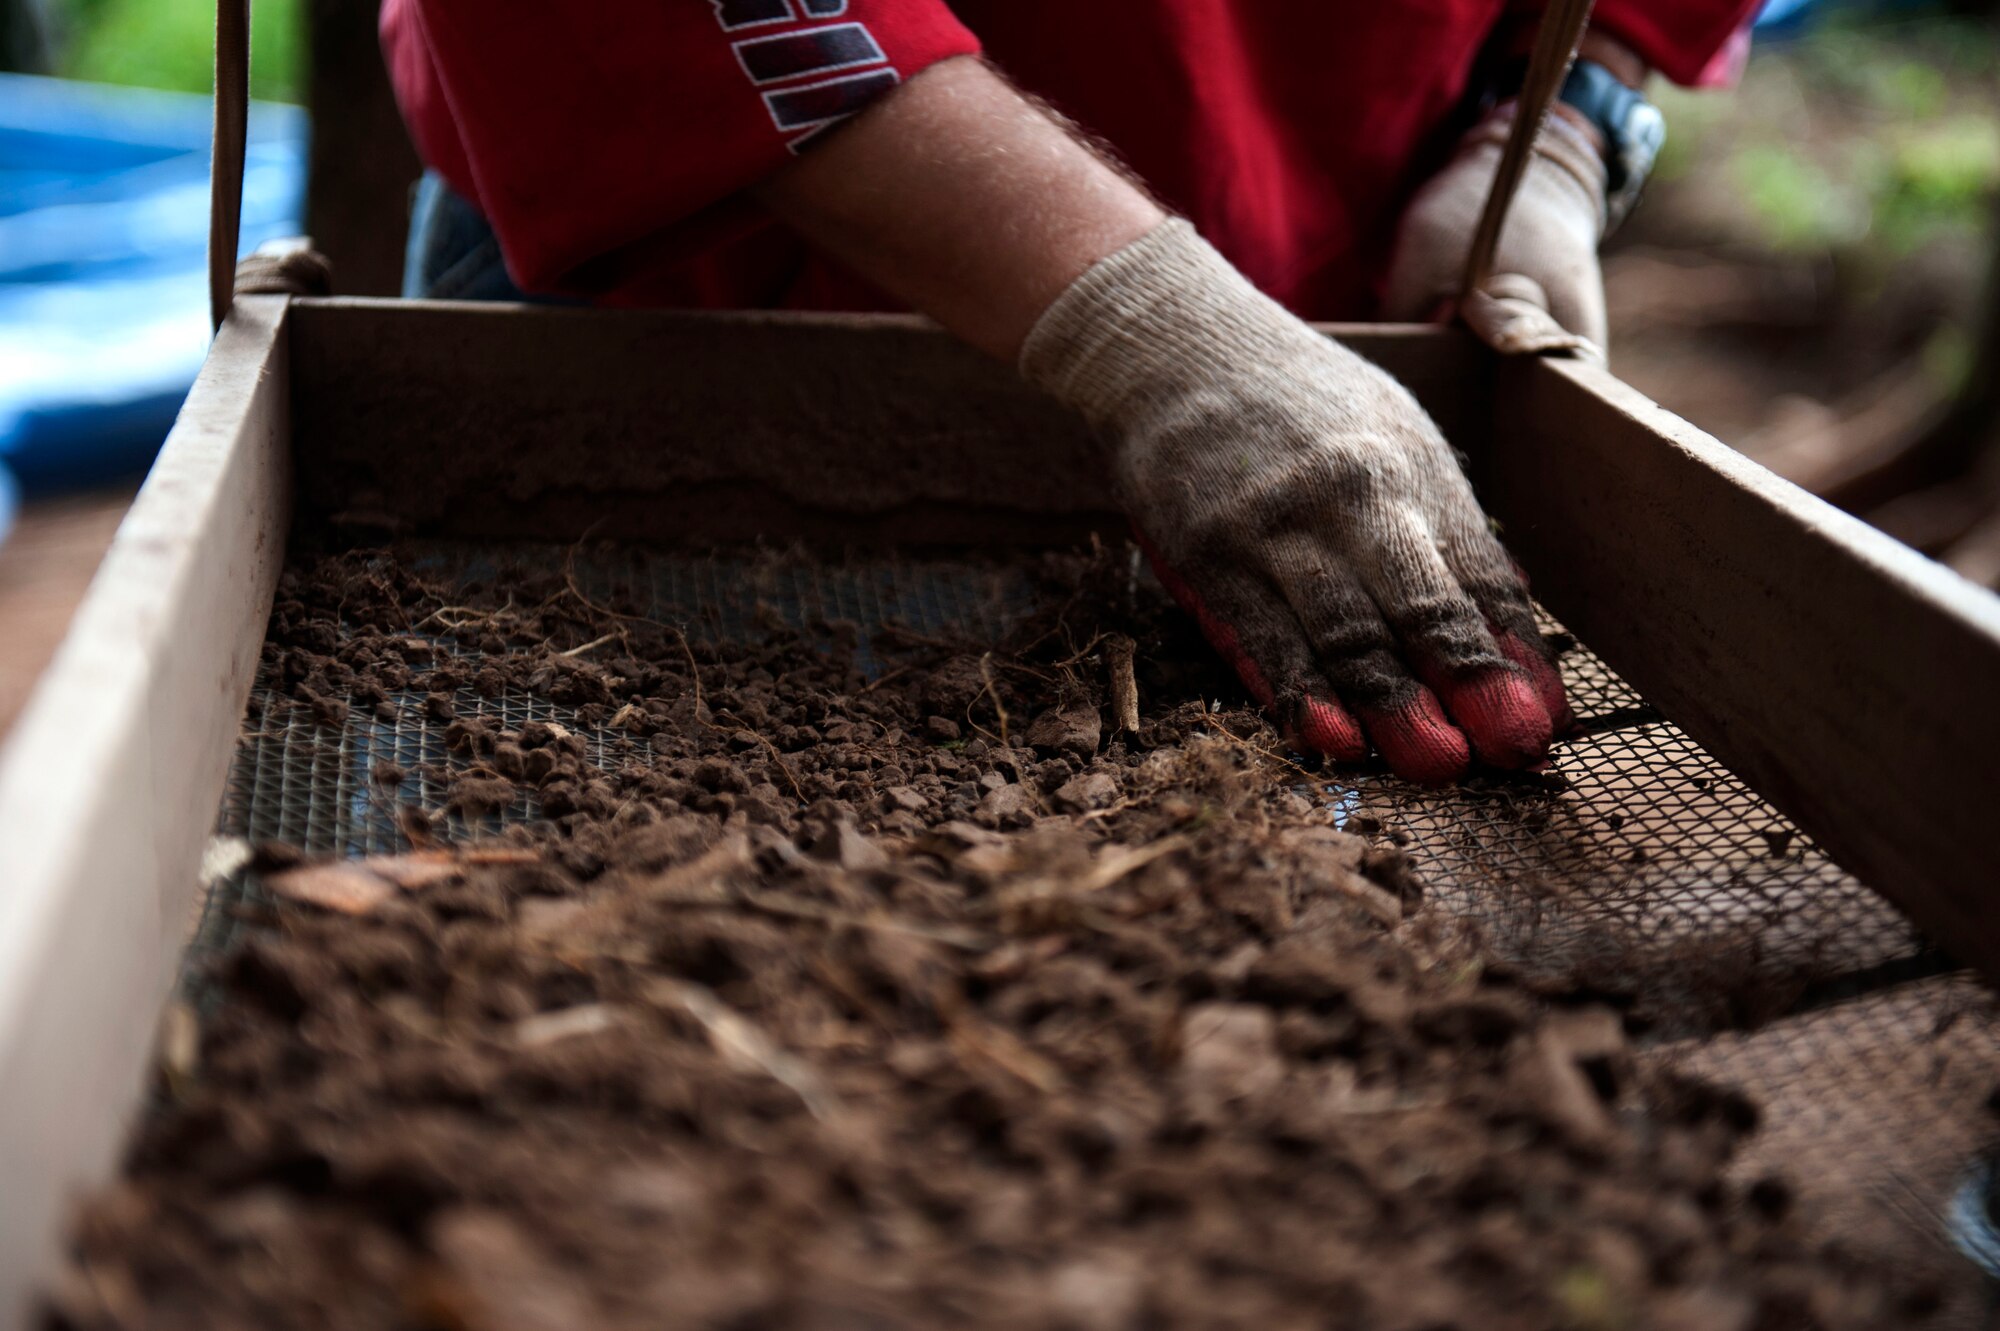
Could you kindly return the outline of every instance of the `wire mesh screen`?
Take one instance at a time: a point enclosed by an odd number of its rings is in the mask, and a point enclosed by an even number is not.
[[[1558,745],[1549,779],[1542,783],[1477,783],[1440,793],[1384,778],[1359,783],[1355,801],[1363,829],[1380,825],[1419,866],[1435,905],[1481,923],[1494,953],[1539,978],[1636,1000],[1661,1035],[1722,1027],[1778,1015],[1806,998],[1888,969],[1897,975],[1940,969],[1945,963],[1887,902],[1846,872],[1686,735],[1647,706],[1592,652],[1577,646],[1562,661],[1582,732]]]
[[[1932,978],[1949,965],[1897,914],[1643,700],[1586,647],[1573,647],[1562,662],[1581,731],[1558,746],[1549,773],[1432,792],[1382,774],[1330,775],[1300,792],[1334,803],[1342,825],[1405,850],[1435,907],[1475,923],[1496,958],[1537,980],[1625,1002],[1662,1057],[1737,1083],[1773,1108],[1746,1171],[1785,1163],[1816,1170],[1817,1151],[1836,1141],[1852,1200],[1895,1198],[1887,1227],[1905,1236],[1914,1260],[1944,1260],[1943,1219],[1953,1174],[1986,1138],[1985,1095],[2000,1074],[2000,1030],[1976,985],[1962,977]],[[751,641],[775,627],[846,635],[865,674],[884,669],[887,631],[991,641],[1036,608],[1032,580],[990,563],[897,559],[818,561],[669,555],[630,549],[578,557],[570,571],[592,595],[616,596],[716,647]],[[442,808],[453,755],[417,693],[391,697],[382,709],[354,708],[338,727],[319,724],[260,677],[229,779],[219,828],[224,835],[286,842],[309,852],[354,855],[407,849],[397,807]],[[506,687],[487,695],[470,686],[458,690],[453,710],[512,730],[531,720],[560,722],[583,738],[591,761],[610,768],[644,757],[643,744],[620,731],[581,725],[575,710]],[[415,548],[420,570],[436,582],[504,588],[511,569],[550,569],[562,551],[440,542]],[[196,952],[222,945],[234,927],[231,905],[256,889],[239,875],[215,891],[202,917]],[[533,791],[511,807],[473,822],[449,813],[430,829],[448,838],[500,834],[506,824],[540,817]],[[1938,1067],[1949,1065],[1952,1090],[1940,1091]]]
[[[691,640],[719,648],[749,641],[778,627],[801,633],[845,633],[862,673],[873,678],[885,668],[881,629],[893,625],[909,633],[995,640],[1034,605],[1027,575],[990,564],[888,560],[842,564],[746,557],[691,558],[626,549],[568,561],[563,551],[441,544],[415,547],[414,568],[449,586],[495,585],[516,571],[568,568],[588,595],[632,600],[647,617],[681,626]],[[294,706],[260,674],[226,789],[220,830],[255,841],[280,841],[314,854],[362,855],[410,848],[395,816],[398,805],[442,809],[445,791],[433,774],[465,761],[445,746],[445,724],[429,719],[421,692],[396,693],[378,710],[355,709],[340,728],[328,728]],[[454,716],[483,718],[509,730],[535,720],[560,723],[584,740],[590,761],[601,767],[638,757],[644,749],[621,730],[582,725],[576,710],[508,686],[488,696],[469,683],[454,693]],[[519,806],[471,823],[452,813],[436,831],[447,838],[497,834],[507,823],[540,816],[530,789]],[[375,777],[384,762],[403,769],[407,777],[399,785],[383,786]],[[464,655],[468,650],[451,636],[430,636],[438,651]]]

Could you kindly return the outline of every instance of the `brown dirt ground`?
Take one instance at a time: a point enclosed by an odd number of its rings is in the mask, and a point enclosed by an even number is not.
[[[1715,1331],[1906,1324],[1932,1300],[1867,1255],[1811,1245],[1783,1180],[1726,1184],[1722,1170],[1756,1114],[1741,1098],[1639,1069],[1614,1012],[1529,992],[1482,959],[1475,937],[1429,912],[1402,858],[1335,830],[1256,716],[1202,705],[1219,687],[1176,619],[1118,586],[1119,559],[1052,560],[1042,573],[1075,594],[995,648],[909,638],[890,673],[867,682],[847,658],[784,632],[724,659],[559,577],[448,597],[378,552],[310,559],[286,575],[267,651],[296,704],[329,721],[415,689],[465,760],[450,800],[469,815],[535,798],[545,819],[476,848],[429,845],[440,810],[405,810],[417,852],[338,873],[267,846],[262,867],[279,906],[209,968],[206,1016],[166,1047],[156,1106],[138,1127],[123,1176],[86,1206],[44,1318],[50,1327],[773,1328],[1055,1327],[1684,1328]],[[450,714],[453,688],[525,687],[643,741],[645,757],[598,769],[577,736],[541,723],[508,733]],[[1137,638],[1142,727],[1118,733],[1103,665],[1111,633]],[[446,619],[475,660],[442,655],[417,637]]]

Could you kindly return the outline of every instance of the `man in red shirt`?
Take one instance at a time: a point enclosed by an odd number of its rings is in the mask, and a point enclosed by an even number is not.
[[[421,199],[412,252],[416,295],[569,295],[611,304],[919,309],[1087,417],[1154,568],[1296,745],[1347,760],[1375,746],[1397,772],[1431,784],[1457,779],[1474,758],[1503,768],[1535,764],[1572,717],[1520,583],[1439,432],[1399,384],[1301,323],[1305,318],[1430,317],[1451,297],[1509,118],[1537,7],[1517,0],[956,0],[603,0],[557,19],[529,0],[386,0],[384,42],[407,121],[435,176]],[[1629,202],[1657,144],[1657,118],[1633,91],[1651,69],[1698,81],[1743,25],[1751,0],[1602,0],[1579,65],[1535,153],[1497,256],[1506,290],[1601,344],[1604,306],[1595,250],[1610,217]]]

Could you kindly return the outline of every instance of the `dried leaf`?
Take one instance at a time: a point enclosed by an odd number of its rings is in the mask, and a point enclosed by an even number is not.
[[[286,899],[349,914],[367,914],[396,893],[396,884],[356,862],[343,860],[308,864],[270,875],[265,882],[271,891]]]
[[[427,850],[392,856],[371,856],[360,861],[361,867],[406,891],[417,891],[457,877],[463,871],[459,857],[449,850]]]
[[[578,1036],[593,1034],[611,1027],[616,1022],[616,1010],[602,1003],[589,1003],[537,1014],[517,1022],[514,1029],[516,1043],[523,1047],[535,1047]]]
[[[1188,847],[1192,844],[1186,836],[1172,835],[1142,846],[1130,847],[1112,847],[1097,856],[1090,870],[1074,883],[1066,885],[1071,892],[1088,893],[1099,891],[1153,861]]]
[[[1056,1066],[1003,1026],[987,1022],[958,1005],[945,1003],[941,1007],[952,1044],[964,1054],[981,1058],[1013,1076],[1034,1090],[1047,1094],[1060,1090],[1064,1079]]]
[[[678,904],[705,904],[725,902],[730,898],[726,879],[729,875],[750,865],[753,855],[747,837],[739,831],[732,831],[721,841],[696,859],[646,879],[639,887],[645,896],[656,901]]]
[[[527,865],[540,863],[543,857],[541,852],[531,848],[508,846],[471,846],[458,851],[458,857],[463,864],[475,866]]]
[[[193,1008],[184,1001],[173,1000],[162,1010],[158,1042],[158,1058],[160,1069],[170,1088],[177,1094],[188,1085],[197,1069],[200,1039],[199,1020]]]
[[[702,1025],[719,1055],[737,1070],[761,1072],[794,1092],[814,1117],[826,1120],[837,1106],[810,1066],[778,1045],[767,1033],[704,986],[692,982],[662,977],[647,982],[645,992],[652,1000],[681,1008]]]

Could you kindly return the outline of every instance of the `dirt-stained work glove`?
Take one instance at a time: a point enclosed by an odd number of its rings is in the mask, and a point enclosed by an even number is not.
[[[1569,333],[1587,339],[1600,357],[1606,336],[1605,297],[1597,250],[1606,228],[1606,165],[1587,133],[1558,113],[1546,120],[1504,224],[1486,293],[1499,301],[1467,316],[1490,343],[1503,344],[1510,337],[1531,337],[1543,311]],[[1515,115],[1513,102],[1495,108],[1463,138],[1452,161],[1416,194],[1402,220],[1385,295],[1386,318],[1426,322],[1457,301],[1471,242]],[[1535,350],[1536,344],[1502,349]]]
[[[1317,333],[1256,289],[1182,220],[1171,220],[1086,271],[1042,315],[1022,348],[1023,375],[1084,415],[1108,446],[1115,486],[1161,579],[1297,746],[1347,761],[1363,757],[1370,739],[1397,773],[1439,785],[1462,776],[1472,755],[1504,768],[1534,764],[1572,717],[1515,568],[1479,509],[1453,452],[1414,399],[1387,374]]]

